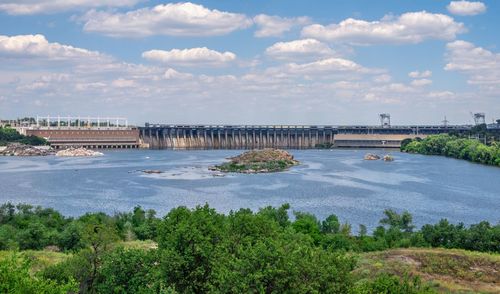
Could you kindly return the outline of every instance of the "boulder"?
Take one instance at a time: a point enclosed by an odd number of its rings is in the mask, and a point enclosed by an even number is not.
[[[380,158],[380,156],[376,154],[368,153],[364,156],[364,160],[379,160]]]
[[[389,161],[387,162],[394,161],[394,158],[390,155],[385,155],[383,158],[384,161]]]

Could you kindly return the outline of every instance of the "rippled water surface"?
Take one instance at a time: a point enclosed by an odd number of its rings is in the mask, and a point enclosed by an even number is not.
[[[377,225],[384,209],[408,210],[412,213],[417,224],[433,223],[444,217],[454,222],[472,223],[487,220],[496,223],[500,221],[500,169],[442,157],[413,155],[391,151],[396,161],[388,163],[380,161],[362,161],[363,156],[368,150],[297,150],[291,151],[302,164],[282,173],[248,175],[244,174],[232,174],[221,177],[207,170],[208,166],[223,162],[225,158],[240,153],[240,151],[172,151],[132,150],[128,151],[105,151],[105,156],[92,158],[66,158],[48,157],[26,158],[0,157],[0,202],[22,202],[56,208],[66,215],[79,215],[88,211],[104,211],[110,213],[130,210],[137,205],[156,209],[161,216],[174,207],[182,205],[191,207],[206,203],[223,213],[243,207],[255,209],[269,205],[277,206],[289,202],[294,210],[312,212],[322,219],[333,213],[355,225],[362,223],[371,228]],[[165,172],[161,174],[144,174],[139,170],[156,169]],[[383,155],[383,151],[375,150],[371,151]]]

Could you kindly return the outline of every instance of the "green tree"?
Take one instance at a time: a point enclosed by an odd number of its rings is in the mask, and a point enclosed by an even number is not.
[[[209,281],[212,277],[212,266],[218,262],[215,256],[217,246],[225,239],[225,231],[224,216],[218,213],[213,209],[206,206],[198,206],[192,211],[184,207],[175,208],[167,214],[160,225],[158,240],[162,275],[169,285],[174,285],[176,291],[193,293],[208,292]]]
[[[156,251],[152,250],[134,249],[126,249],[119,247],[106,254],[103,258],[102,265],[99,269],[99,279],[96,286],[99,293],[158,293],[168,288],[162,284],[162,280],[159,275],[159,268]]]
[[[333,215],[329,215],[322,223],[321,227],[321,231],[324,233],[333,233],[335,234],[339,232],[340,228],[340,223],[338,218],[336,215],[332,214]]]
[[[72,280],[65,283],[60,283],[40,277],[33,277],[30,273],[30,265],[29,261],[15,254],[11,254],[0,259],[0,293],[23,294],[36,294],[41,293],[54,294],[74,292],[77,290],[76,283]]]

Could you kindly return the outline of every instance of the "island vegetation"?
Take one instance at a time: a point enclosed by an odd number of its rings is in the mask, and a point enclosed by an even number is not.
[[[290,154],[290,153],[284,150],[267,148],[260,150],[255,150],[247,151],[237,156],[230,158],[228,162],[209,168],[212,170],[224,172],[249,173],[263,173],[283,171],[300,163]]]
[[[313,214],[293,211],[293,219],[289,218],[290,206],[286,204],[278,208],[266,207],[254,212],[245,208],[222,215],[207,205],[190,209],[179,206],[160,219],[154,210],[145,210],[138,206],[130,212],[117,213],[111,216],[103,213],[87,213],[77,218],[66,217],[53,209],[8,203],[0,206],[0,250],[0,283],[0,293],[205,293],[211,292],[224,293],[260,292],[265,293],[420,293],[457,292],[482,290],[493,293],[499,290],[498,279],[500,264],[500,224],[493,225],[485,221],[474,225],[453,224],[445,220],[416,229],[410,213],[386,210],[379,226],[370,234],[362,224],[357,235],[352,233],[351,226],[333,214],[320,221]]]
[[[48,141],[43,138],[35,136],[26,136],[21,134],[14,129],[9,127],[0,127],[0,146],[5,146],[11,143],[18,143],[26,145],[37,146],[44,145],[48,145]]]
[[[404,139],[401,145],[401,151],[428,155],[440,155],[489,165],[500,166],[500,145],[496,142],[492,142],[488,145],[482,143],[476,139],[472,139],[446,134],[442,134],[438,135],[432,135],[422,139],[418,138],[414,139]]]

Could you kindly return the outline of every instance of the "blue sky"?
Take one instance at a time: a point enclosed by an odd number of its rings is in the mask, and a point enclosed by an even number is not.
[[[125,116],[134,122],[249,124],[376,124],[378,113],[389,112],[397,124],[438,123],[446,116],[453,124],[470,123],[470,112],[486,112],[488,121],[500,117],[500,53],[498,32],[500,7],[498,1],[291,1],[236,1],[232,0],[181,2],[128,0],[70,0],[64,1],[0,0],[0,118],[9,118],[28,115],[101,115]]]

